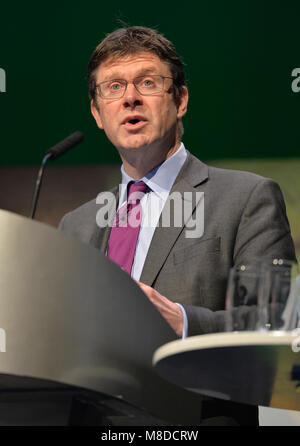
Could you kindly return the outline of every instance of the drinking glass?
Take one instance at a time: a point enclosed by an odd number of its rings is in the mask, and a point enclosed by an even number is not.
[[[282,330],[289,331],[297,328],[299,321],[300,278],[298,264],[294,262],[282,259],[275,259],[271,262],[263,262],[261,269],[261,282],[260,293],[261,291],[259,312],[260,316],[260,329],[265,330]]]
[[[260,265],[242,265],[234,267],[230,270],[226,295],[226,331],[234,331],[255,330],[259,328],[259,321],[260,313],[258,310],[259,300],[261,296],[260,288],[262,283],[261,278],[262,271]]]
[[[226,297],[226,331],[235,331],[256,330],[260,331],[279,330],[289,331],[300,328],[300,273],[297,263],[283,259],[273,259],[250,265],[242,265],[231,269],[229,275]]]

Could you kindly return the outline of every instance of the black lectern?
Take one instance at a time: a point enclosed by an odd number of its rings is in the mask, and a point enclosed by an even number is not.
[[[5,211],[0,211],[0,329],[1,334],[0,357],[0,425],[91,424],[101,425],[152,424],[194,424],[200,421],[200,397],[165,381],[156,374],[151,363],[153,354],[158,347],[177,338],[174,333],[159,313],[129,276],[97,250],[51,227]]]

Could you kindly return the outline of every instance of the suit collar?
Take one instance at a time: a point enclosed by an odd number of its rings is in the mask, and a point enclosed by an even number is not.
[[[187,158],[174,183],[172,190],[176,189],[178,187],[182,187],[178,184],[183,180],[189,183],[191,187],[196,187],[208,179],[209,174],[208,173],[208,166],[195,157],[186,149],[187,154]]]

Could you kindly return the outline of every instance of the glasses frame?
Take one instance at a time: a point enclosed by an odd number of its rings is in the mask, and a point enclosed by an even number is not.
[[[124,96],[128,86],[128,84],[133,84],[138,93],[143,96],[148,96],[155,95],[163,91],[164,89],[164,80],[166,79],[170,79],[174,81],[174,78],[167,76],[165,76],[154,74],[145,75],[147,74],[141,76],[137,76],[133,81],[129,82],[124,79],[113,79],[96,84],[96,91],[99,96],[103,99],[120,99]],[[159,77],[163,80],[162,87],[159,91],[157,91],[154,93],[144,93],[140,92],[136,84],[136,81],[143,78],[148,76],[155,77]],[[110,97],[103,96],[100,86],[109,82],[113,82],[115,81],[119,81],[123,83],[124,83],[125,87],[122,95],[117,97],[113,96],[114,97],[108,96]]]

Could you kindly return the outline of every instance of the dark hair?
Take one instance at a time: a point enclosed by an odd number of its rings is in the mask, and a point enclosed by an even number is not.
[[[172,43],[153,29],[140,26],[132,26],[134,27],[121,28],[107,35],[105,39],[99,44],[92,54],[88,66],[88,87],[90,99],[95,99],[96,89],[95,73],[100,64],[109,58],[115,59],[119,57],[122,57],[144,51],[150,52],[156,54],[161,60],[169,65],[172,76],[174,80],[174,98],[176,105],[182,95],[183,87],[185,84],[185,76],[183,63],[180,57],[177,53]]]

